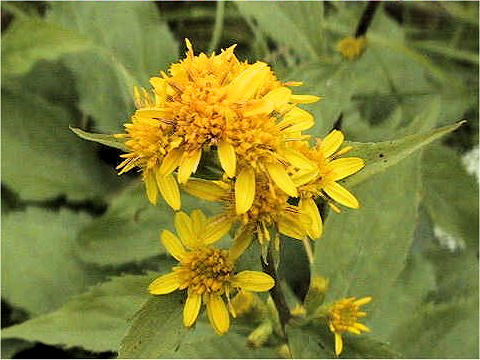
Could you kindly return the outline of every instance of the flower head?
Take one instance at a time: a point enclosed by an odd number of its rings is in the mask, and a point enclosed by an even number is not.
[[[364,305],[370,302],[373,298],[369,297],[365,297],[357,300],[355,297],[351,297],[342,299],[334,303],[329,307],[328,314],[328,324],[330,331],[334,333],[335,337],[335,352],[337,356],[343,351],[343,341],[341,335],[344,332],[348,332],[359,335],[362,331],[367,333],[371,330],[366,326],[357,322],[358,319],[367,316],[366,312],[360,311],[360,306]]]
[[[348,36],[339,41],[337,45],[337,50],[341,53],[343,57],[349,60],[353,60],[359,57],[363,52],[367,44],[367,40],[365,36],[357,37]]]
[[[316,147],[309,147],[308,142],[294,142],[290,145],[303,155],[314,164],[314,170],[303,170],[295,171],[292,177],[298,189],[299,193],[301,199],[299,205],[303,212],[310,215],[311,222],[311,226],[308,232],[309,236],[315,239],[321,236],[323,226],[319,211],[314,201],[317,196],[327,200],[332,209],[338,212],[338,207],[333,204],[332,200],[350,208],[359,208],[359,203],[355,196],[337,182],[361,170],[365,165],[364,159],[356,157],[340,158],[340,156],[351,150],[353,147],[346,147],[339,150],[344,140],[344,136],[342,132],[335,129],[323,139],[317,139]]]
[[[266,63],[258,62],[251,64],[239,61],[233,53],[235,46],[209,56],[203,53],[196,56],[188,39],[186,58],[170,67],[168,73],[162,72],[160,77],[154,77],[149,80],[153,88],[150,93],[144,90],[136,96],[137,110],[130,123],[126,125],[126,145],[132,152],[123,156],[135,160],[126,161],[119,166],[125,171],[137,166],[154,174],[157,180],[165,178],[178,168],[177,182],[185,183],[198,166],[204,149],[216,148],[221,166],[228,177],[243,179],[242,191],[254,195],[255,189],[252,174],[261,173],[274,182],[283,191],[292,196],[297,196],[296,188],[286,171],[287,165],[302,166],[291,157],[285,143],[294,139],[302,139],[300,132],[313,126],[313,116],[296,105],[318,101],[319,97],[307,95],[294,95],[289,87],[300,83],[281,83]],[[144,176],[146,184],[152,176]],[[244,205],[244,212],[249,209]],[[142,119],[141,126],[138,119]]]
[[[230,322],[229,315],[223,296],[229,301],[231,293],[238,289],[250,291],[268,291],[274,284],[274,280],[267,274],[255,271],[243,271],[235,274],[234,267],[236,259],[240,256],[241,252],[215,248],[210,245],[219,240],[228,231],[217,222],[208,220],[200,210],[194,210],[190,216],[182,212],[176,213],[175,224],[179,237],[167,230],[163,231],[161,235],[162,243],[170,254],[180,262],[169,274],[163,275],[154,280],[149,287],[149,293],[156,295],[167,294],[178,289],[187,289],[187,297],[183,314],[183,324],[188,327],[194,324],[199,314],[202,303],[206,305],[208,318],[215,331],[221,335],[228,331]]]

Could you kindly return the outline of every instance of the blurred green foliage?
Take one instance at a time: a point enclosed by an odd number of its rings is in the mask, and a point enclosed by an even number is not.
[[[158,241],[159,230],[172,227],[172,212],[163,202],[154,208],[147,201],[137,176],[117,177],[114,170],[121,152],[79,139],[70,131],[69,126],[92,132],[118,133],[133,111],[132,86],[148,86],[148,79],[184,55],[184,37],[190,38],[197,52],[226,47],[236,43],[239,58],[270,62],[281,80],[304,81],[302,92],[323,96],[321,103],[306,106],[317,118],[312,135],[323,136],[334,126],[342,128],[360,156],[368,154],[366,171],[348,180],[363,208],[326,216],[324,237],[316,242],[314,266],[295,267],[301,261],[284,259],[304,256],[297,244],[285,246],[281,270],[301,301],[310,274],[330,277],[327,301],[343,296],[374,296],[366,321],[373,334],[345,337],[345,357],[375,357],[478,358],[478,181],[462,167],[461,156],[478,142],[478,2],[382,2],[368,31],[367,51],[356,61],[345,61],[336,50],[336,44],[343,36],[352,35],[366,4],[341,2],[229,2],[225,3],[127,2],[2,2],[2,297],[11,309],[25,311],[30,319],[14,326],[12,317],[2,326],[2,358],[12,357],[39,342],[71,350],[64,356],[83,357],[80,348],[93,352],[111,351],[123,357],[160,357],[181,358],[214,357],[267,358],[278,357],[279,336],[274,336],[259,350],[246,347],[246,337],[254,328],[238,318],[228,335],[218,338],[202,319],[192,332],[181,328],[181,296],[151,298],[145,288],[157,272],[166,272],[171,265]],[[334,357],[332,334],[310,326],[287,328],[293,357]],[[409,154],[438,137],[428,130],[467,119],[467,123],[454,133],[404,159]],[[215,206],[182,195],[187,212],[197,207],[215,215]],[[438,228],[450,235],[457,245],[452,251],[438,237]],[[388,142],[415,133],[398,144]],[[259,261],[248,254],[245,262]],[[386,141],[375,145],[355,143]]]

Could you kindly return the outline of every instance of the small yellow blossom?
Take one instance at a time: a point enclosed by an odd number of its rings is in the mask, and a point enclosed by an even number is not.
[[[357,37],[348,36],[339,41],[337,45],[337,50],[341,53],[343,57],[349,60],[353,60],[359,57],[363,52],[366,46],[367,42],[366,37],[362,36],[357,38]]]
[[[305,215],[299,207],[288,203],[289,196],[277,187],[276,184],[270,182],[265,177],[256,176],[256,191],[252,199],[248,200],[251,204],[249,210],[244,213],[240,214],[235,210],[239,203],[235,198],[237,183],[230,180],[224,181],[210,181],[192,178],[182,187],[186,192],[206,200],[223,202],[224,206],[224,213],[218,218],[222,218],[225,223],[241,223],[240,232],[245,230],[255,234],[260,243],[263,244],[271,240],[270,228],[275,227],[280,233],[296,239],[303,240],[307,235],[307,230],[310,226],[310,218],[307,213]]]
[[[149,173],[144,175],[150,200],[154,202],[156,194],[155,178],[164,197],[166,193],[158,181],[170,176],[178,168],[177,181],[183,185],[196,170],[204,149],[216,148],[221,167],[229,178],[237,177],[236,198],[240,203],[236,208],[238,215],[248,211],[253,197],[255,193],[255,174],[261,173],[276,184],[282,191],[291,196],[297,196],[297,190],[286,170],[288,166],[302,168],[305,164],[286,147],[286,142],[303,138],[300,132],[313,126],[314,120],[312,115],[296,105],[319,101],[317,96],[293,94],[289,87],[299,85],[293,82],[281,83],[266,63],[258,62],[251,64],[239,61],[233,53],[235,45],[217,54],[207,55],[203,53],[195,56],[190,42],[186,39],[187,47],[186,59],[172,65],[167,73],[161,72],[160,76],[149,79],[153,88],[149,93],[145,90],[136,92],[137,110],[132,118],[132,122],[125,125],[127,134],[117,135],[127,137],[126,146],[132,151],[124,156],[128,159],[119,165],[123,173],[136,166]],[[180,200],[170,201],[165,199],[177,205]],[[173,180],[168,185],[173,189]]]
[[[335,352],[337,356],[340,355],[343,349],[343,342],[341,334],[344,332],[348,332],[359,335],[362,332],[368,332],[371,330],[366,326],[357,322],[358,319],[367,316],[366,312],[360,311],[359,307],[370,302],[373,298],[369,297],[365,297],[357,300],[355,297],[351,297],[342,299],[334,303],[329,307],[328,314],[328,324],[330,331],[334,333],[335,337]]]
[[[308,235],[314,239],[319,238],[323,231],[323,223],[318,209],[314,199],[320,197],[328,201],[333,210],[337,212],[339,211],[338,207],[333,204],[331,200],[348,207],[356,209],[360,206],[358,200],[350,192],[337,182],[361,170],[366,165],[363,159],[356,157],[338,158],[353,148],[348,147],[338,150],[344,141],[344,136],[342,132],[337,130],[333,130],[323,139],[318,139],[315,147],[309,147],[308,142],[293,142],[289,145],[305,156],[309,161],[315,165],[314,170],[304,170],[294,171],[292,178],[298,189],[300,197],[299,207],[303,213],[310,215],[311,225],[308,231]]]
[[[179,263],[170,273],[160,276],[151,283],[148,289],[151,294],[158,295],[167,294],[179,289],[186,289],[188,294],[183,313],[183,323],[187,328],[194,324],[199,314],[202,303],[206,305],[208,319],[217,334],[222,335],[228,331],[230,323],[229,314],[223,298],[224,294],[229,302],[230,294],[237,289],[249,291],[266,291],[274,286],[274,280],[268,275],[262,272],[250,271],[234,272],[234,264],[237,258],[241,255],[241,251],[233,251],[215,248],[210,245],[222,238],[228,230],[221,222],[209,220],[200,210],[194,210],[190,216],[182,212],[178,212],[175,217],[175,226],[179,237],[167,230],[162,231],[161,241],[167,250]]]

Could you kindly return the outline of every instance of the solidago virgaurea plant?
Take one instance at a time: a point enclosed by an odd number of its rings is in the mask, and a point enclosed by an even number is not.
[[[303,82],[279,80],[268,64],[262,61],[251,63],[237,59],[234,45],[218,53],[195,55],[192,44],[186,39],[186,57],[150,79],[151,89],[134,87],[135,110],[121,133],[106,136],[76,131],[82,137],[121,148],[124,152],[118,165],[119,175],[135,169],[140,172],[149,206],[153,208],[162,197],[171,209],[162,209],[172,215],[176,233],[159,228],[162,247],[177,263],[161,271],[146,287],[151,297],[147,304],[171,304],[169,308],[158,305],[157,310],[168,318],[168,325],[189,333],[201,333],[206,318],[217,335],[225,335],[242,325],[250,348],[260,348],[274,344],[280,356],[291,356],[299,351],[297,333],[305,331],[318,337],[326,356],[341,356],[353,340],[349,334],[358,335],[371,329],[359,319],[368,323],[367,312],[359,308],[377,298],[355,290],[351,297],[342,297],[337,290],[331,294],[330,289],[338,285],[315,270],[322,251],[333,250],[339,264],[344,261],[340,250],[326,248],[321,239],[333,228],[323,224],[328,216],[337,217],[328,211],[340,213],[339,205],[349,208],[346,212],[362,212],[363,197],[352,194],[351,185],[387,168],[412,152],[419,142],[427,143],[449,131],[451,127],[399,141],[398,152],[392,142],[373,144],[347,142],[344,131],[335,129],[323,134],[307,134],[317,120],[302,105],[318,106],[319,95],[293,93]],[[295,297],[279,270],[283,265],[292,273],[302,255],[286,252],[285,241],[300,241],[307,255],[306,265],[314,272],[307,294],[301,299]],[[346,39],[338,47],[345,57],[353,60],[363,51],[364,43],[349,44]],[[186,205],[180,199],[183,192],[199,203],[189,215],[182,210]],[[137,315],[136,328],[142,329],[144,311]],[[201,208],[215,204],[206,214]],[[311,240],[317,240],[317,249],[313,249]],[[349,240],[339,237],[337,243]]]

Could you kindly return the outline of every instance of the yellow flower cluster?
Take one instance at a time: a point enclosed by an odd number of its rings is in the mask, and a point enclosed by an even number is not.
[[[308,239],[318,239],[323,233],[323,223],[315,200],[324,200],[335,212],[340,211],[335,203],[354,209],[359,208],[359,201],[338,182],[360,170],[366,165],[362,159],[355,157],[343,157],[352,147],[342,147],[345,138],[341,131],[333,130],[325,138],[312,141],[310,136],[302,133],[314,125],[314,117],[299,105],[317,102],[318,96],[293,94],[291,87],[303,85],[299,82],[280,82],[266,62],[250,63],[238,60],[234,53],[235,46],[209,56],[203,53],[195,55],[191,43],[186,39],[187,50],[185,58],[150,80],[152,89],[134,89],[136,110],[129,123],[125,124],[125,132],[114,136],[123,139],[129,153],[121,155],[124,160],[117,166],[120,175],[137,167],[141,170],[148,200],[153,204],[157,203],[159,193],[175,211],[176,235],[166,229],[161,233],[161,240],[165,248],[178,262],[171,272],[156,279],[149,286],[150,294],[160,295],[179,290],[187,290],[182,322],[189,328],[194,324],[204,303],[210,324],[219,335],[229,330],[230,314],[247,312],[253,300],[248,291],[269,291],[275,284],[273,278],[263,272],[247,271],[236,272],[234,264],[255,237],[262,245],[278,239],[279,233],[308,243]],[[366,331],[366,327],[355,322],[363,313],[356,311],[366,298],[355,301],[351,298],[333,304],[329,313],[329,327],[336,337],[336,353],[342,352],[341,332]],[[223,203],[222,213],[209,219],[198,209],[188,215],[181,211],[180,185],[184,191],[203,199]],[[217,161],[218,169],[223,175],[215,181],[192,177],[206,156]],[[220,249],[212,246],[235,227],[237,234],[230,249]],[[272,329],[268,323],[268,331],[263,331],[262,340]],[[250,302],[239,307],[239,299]],[[235,306],[229,299],[236,294]]]

